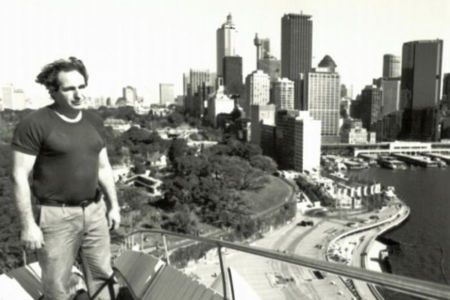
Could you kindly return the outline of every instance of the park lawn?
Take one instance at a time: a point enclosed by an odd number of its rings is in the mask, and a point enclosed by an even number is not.
[[[253,213],[257,213],[268,209],[279,204],[289,195],[291,188],[286,182],[277,177],[269,175],[265,177],[269,180],[268,181],[263,188],[255,191],[243,191],[241,195],[244,199],[248,199],[248,203],[250,204],[250,209]]]

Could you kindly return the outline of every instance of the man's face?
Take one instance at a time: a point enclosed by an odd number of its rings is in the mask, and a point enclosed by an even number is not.
[[[76,110],[83,108],[85,97],[85,93],[86,84],[84,78],[78,71],[75,70],[71,71],[60,71],[57,77],[59,82],[59,86],[58,91],[52,92],[52,96],[55,101],[57,105],[63,109]]]

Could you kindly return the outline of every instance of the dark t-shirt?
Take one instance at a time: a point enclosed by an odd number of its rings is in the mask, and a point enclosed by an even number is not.
[[[70,123],[63,120],[49,107],[44,107],[26,116],[16,127],[12,142],[12,149],[29,154],[36,155],[36,161],[33,168],[32,193],[42,203],[49,200],[67,203],[75,204],[87,199],[94,199],[98,185],[99,155],[100,150],[106,145],[102,136],[103,130],[103,121],[99,116],[87,111],[82,111],[82,119],[75,123]]]

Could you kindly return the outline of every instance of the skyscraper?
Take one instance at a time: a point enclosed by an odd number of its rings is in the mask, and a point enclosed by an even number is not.
[[[381,83],[382,93],[382,115],[384,116],[399,110],[400,96],[400,78],[384,78]]]
[[[382,90],[374,85],[368,85],[362,90],[360,104],[359,117],[362,121],[363,125],[367,130],[371,131],[375,130],[375,123],[381,118],[382,98]]]
[[[242,62],[242,57],[238,56],[225,56],[223,59],[223,75],[225,90],[226,94],[242,94],[243,90]]]
[[[283,16],[281,24],[281,64],[282,62],[281,76],[289,78],[291,80],[295,80],[299,79],[299,73],[306,73],[311,69],[312,61],[312,31],[313,27],[311,17],[312,16],[300,14],[287,14]]]
[[[273,82],[273,93],[274,103],[277,109],[290,110],[294,110],[294,82],[286,78],[282,78],[277,80],[278,81]]]
[[[189,94],[189,86],[190,88],[190,94],[193,95],[199,91],[203,85],[211,87],[214,87],[214,83],[215,79],[214,73],[212,73],[208,70],[199,70],[191,69],[189,75],[188,96]]]
[[[311,17],[312,16],[300,14],[287,14],[283,16],[281,24],[281,77],[285,77],[294,81],[295,87],[295,108],[300,110],[303,94],[303,76],[310,71],[312,63],[312,29],[313,29]]]
[[[27,99],[25,94],[23,90],[19,89],[15,89],[13,85],[11,84],[8,86],[4,86],[2,89],[3,109],[20,110],[24,110],[27,106]]]
[[[401,102],[400,107],[403,111],[400,138],[405,139],[427,141],[431,140],[435,141],[440,138],[439,115],[438,109],[442,71],[442,62],[443,40],[425,40],[408,42],[403,44],[402,59],[401,90]]]
[[[401,73],[401,62],[400,57],[392,54],[385,54],[383,57],[383,78],[395,78],[400,77]]]
[[[339,129],[340,107],[340,75],[335,71],[336,65],[332,58],[330,56],[326,55],[319,64],[317,68],[307,73],[305,77],[303,102],[300,109],[310,111],[313,118],[322,122],[322,136],[335,137],[338,142]]]
[[[308,111],[282,111],[277,111],[276,122],[276,142],[277,160],[281,168],[286,169],[293,169],[301,172],[306,171],[319,170],[320,166],[321,132],[321,121],[313,119],[310,115]]]
[[[250,113],[250,106],[254,104],[258,104],[263,105],[267,104],[270,100],[270,79],[268,75],[261,71],[257,70],[250,74],[246,78],[246,101],[244,109],[247,115]]]
[[[261,141],[261,128],[263,124],[268,125],[275,126],[275,114],[276,110],[274,104],[269,104],[267,105],[251,105],[250,110],[251,108],[251,142],[255,144],[260,145]]]
[[[159,85],[160,99],[160,104],[163,105],[168,105],[173,104],[175,99],[174,92],[174,85],[169,83],[162,83]]]
[[[217,77],[223,77],[223,58],[226,56],[236,56],[235,47],[235,39],[237,32],[236,28],[232,20],[231,14],[229,14],[225,23],[221,27],[217,29],[217,34],[216,32],[217,39],[216,43],[217,43]]]
[[[442,60],[443,40],[423,40],[403,43],[401,85],[401,109],[419,109],[435,107],[438,103],[439,99],[442,64]]]
[[[137,92],[136,88],[135,88],[131,86],[130,86],[123,87],[123,91],[122,89],[123,94],[122,96],[125,102],[125,105],[132,106],[134,106],[136,102],[138,99]]]
[[[447,74],[444,74],[443,84],[442,97],[444,102],[448,105],[450,104],[450,73],[445,73]]]

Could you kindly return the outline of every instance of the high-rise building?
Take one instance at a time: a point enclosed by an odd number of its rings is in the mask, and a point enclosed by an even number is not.
[[[285,169],[292,169],[303,172],[308,171],[319,170],[320,166],[321,136],[321,121],[313,119],[310,115],[308,111],[282,111],[277,111],[276,122],[276,140],[277,158],[280,168]]]
[[[443,40],[423,40],[403,43],[401,84],[401,109],[415,109],[432,108],[437,106],[439,99],[442,64],[442,60]]]
[[[242,57],[238,56],[225,56],[223,59],[223,76],[225,89],[225,93],[230,94],[237,94],[241,95],[243,92],[243,87],[242,64]]]
[[[232,20],[231,14],[229,14],[225,23],[221,27],[217,29],[217,34],[216,32],[217,38],[217,77],[223,77],[223,58],[226,56],[236,56],[235,45],[235,40],[237,32],[236,28]]]
[[[389,114],[393,112],[399,111],[400,97],[400,78],[384,78],[381,83],[382,93],[382,115],[384,116]]]
[[[260,146],[261,142],[261,129],[262,125],[268,125],[275,126],[275,114],[276,110],[274,104],[270,104],[266,105],[251,105],[251,142]]]
[[[381,112],[382,108],[382,90],[374,85],[368,85],[362,90],[361,95],[357,117],[361,120],[363,125],[367,130],[371,131],[375,130],[375,125],[377,121],[381,118],[382,114]]]
[[[23,90],[19,89],[15,89],[13,85],[11,84],[7,86],[2,87],[2,89],[3,109],[20,110],[24,110],[27,106],[27,99],[25,94]]]
[[[126,105],[133,106],[137,102],[138,98],[137,92],[136,88],[135,88],[131,86],[125,86],[127,87],[123,87],[123,94],[122,96]]]
[[[300,14],[287,14],[283,16],[281,24],[281,77],[285,77],[294,81],[295,87],[295,108],[300,110],[303,94],[303,79],[306,73],[311,70],[312,60],[312,23],[311,16]]]
[[[173,104],[175,99],[174,92],[174,85],[169,83],[162,83],[159,85],[160,99],[160,104],[163,105],[168,105]]]
[[[265,73],[269,75],[270,77],[271,82],[273,82],[280,78],[281,70],[281,62],[280,60],[275,58],[276,57],[268,57],[258,60],[258,67],[257,69],[261,70]]]
[[[264,105],[269,103],[270,99],[270,80],[269,76],[260,70],[258,70],[253,72],[246,77],[246,101],[244,109],[246,114],[249,115],[250,111],[250,106],[255,104]]]
[[[199,70],[191,69],[189,73],[189,77],[187,89],[188,90],[187,95],[191,94],[192,95],[193,95],[199,91],[203,85],[211,87],[215,87],[215,75],[208,70]]]
[[[392,54],[385,54],[383,57],[383,78],[396,78],[400,77],[401,73],[401,62],[400,57]]]
[[[188,86],[190,83],[190,74],[186,73],[183,73],[183,96],[187,96],[188,94]]]
[[[278,81],[273,82],[273,95],[274,103],[278,111],[279,110],[294,110],[294,82],[286,78],[282,78],[277,80]]]
[[[337,66],[331,57],[326,55],[319,64],[317,68],[307,73],[304,82],[304,91],[303,102],[301,106],[302,110],[308,110],[313,118],[317,120],[321,120],[322,136],[335,137],[338,142],[340,111],[340,76],[335,70]]]
[[[450,73],[445,73],[443,79],[443,84],[442,97],[443,101],[447,104],[448,107],[450,107]]]
[[[402,126],[400,136],[401,139],[428,141],[435,141],[440,138],[440,134],[438,106],[440,98],[440,88],[442,72],[442,62],[443,40],[422,40],[408,42],[403,44],[400,104],[400,108],[403,112]]]
[[[281,61],[282,65],[281,72],[281,76],[289,78],[291,80],[295,80],[299,79],[299,74],[301,73],[305,74],[311,69],[312,61],[312,32],[313,26],[311,16],[300,14],[287,14],[283,16],[281,24]]]

